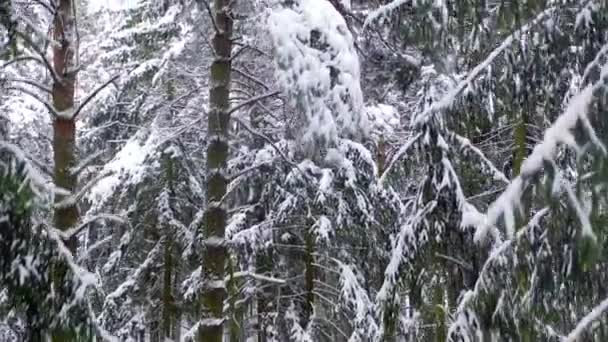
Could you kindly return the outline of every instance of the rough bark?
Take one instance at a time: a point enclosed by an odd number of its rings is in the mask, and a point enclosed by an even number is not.
[[[174,295],[175,282],[177,277],[177,271],[178,265],[175,258],[176,246],[174,239],[174,231],[169,223],[162,219],[162,234],[164,235],[163,278],[162,301],[161,326],[161,334],[162,340],[170,340],[174,339],[175,327],[178,324],[177,319],[177,311],[176,298]],[[168,189],[170,198],[175,197],[175,190],[176,172],[173,161],[169,154],[163,154],[163,160],[166,186]],[[168,99],[172,100],[172,95],[170,91]]]
[[[515,147],[513,153],[513,178],[519,175],[522,164],[527,155],[527,144],[528,140],[527,135],[527,126],[528,116],[523,112],[522,112],[519,119],[514,128],[513,134]]]
[[[305,300],[303,304],[303,311],[302,316],[301,325],[305,330],[309,323],[314,311],[315,298],[314,291],[314,281],[316,277],[314,262],[314,237],[312,231],[307,231],[305,238],[305,253],[304,257],[305,261]]]
[[[170,339],[173,337],[175,320],[175,304],[173,294],[172,275],[173,277],[173,258],[172,251],[173,243],[170,236],[166,236],[164,252],[163,288],[162,299],[163,304],[162,307],[162,320],[161,327],[163,339]]]
[[[227,250],[224,241],[227,216],[227,211],[221,200],[225,195],[228,182],[226,174],[226,165],[228,157],[229,98],[231,78],[231,58],[233,22],[230,11],[233,2],[228,0],[213,0],[213,21],[215,25],[215,33],[212,41],[215,57],[211,66],[208,123],[207,174],[207,191],[208,207],[205,215],[204,242],[202,266],[203,272],[206,276],[206,281],[202,291],[202,300],[201,325],[199,331],[199,342],[222,342],[224,322],[223,303],[226,296],[225,275],[225,265],[227,257]],[[199,4],[203,5],[201,0]]]
[[[75,129],[74,118],[69,115],[74,110],[74,94],[76,75],[74,63],[77,51],[74,10],[75,5],[72,0],[58,0],[57,9],[53,24],[53,40],[58,43],[53,45],[53,65],[54,71],[58,78],[52,85],[52,105],[58,114],[55,118],[53,124],[54,181],[56,186],[74,192],[77,186],[77,177],[70,171],[76,162]],[[76,202],[57,206],[54,213],[54,221],[55,227],[61,230],[68,230],[76,224],[79,218],[79,214]],[[55,286],[60,298],[70,295],[64,292],[69,290],[62,286],[67,272],[67,265],[60,263],[54,265],[53,274]],[[71,341],[76,338],[76,333],[64,327],[59,327],[51,333],[52,342]],[[75,253],[77,246],[76,238],[65,242],[71,252]],[[58,196],[56,201],[61,202],[64,198]]]
[[[73,5],[72,0],[59,0],[58,9],[54,21],[54,40],[60,43],[53,47],[53,66],[58,77],[58,81],[53,83],[52,92],[52,103],[55,110],[65,116],[56,116],[53,124],[54,132],[53,148],[54,152],[54,180],[56,186],[72,191],[76,190],[77,178],[70,170],[76,164],[75,141],[75,120],[67,114],[74,109],[74,94],[76,75],[74,68],[75,51],[77,48],[75,42],[75,19],[73,15]],[[61,206],[55,210],[55,226],[63,231],[71,228],[77,221],[79,217],[78,209],[75,204]],[[75,241],[69,241],[69,247],[73,252],[76,248]],[[59,197],[59,202],[63,199]]]

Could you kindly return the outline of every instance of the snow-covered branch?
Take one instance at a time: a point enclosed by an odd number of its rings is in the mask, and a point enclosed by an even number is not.
[[[28,178],[31,182],[38,197],[44,197],[48,195],[70,195],[69,191],[58,188],[42,175],[38,168],[34,166],[32,161],[20,147],[4,141],[0,141],[0,151],[4,150],[13,155],[18,160],[24,163]]]
[[[372,22],[381,17],[389,14],[393,11],[411,1],[413,0],[394,0],[389,3],[384,5],[383,5],[369,13],[366,18],[364,24],[364,29],[372,23]]]
[[[589,107],[593,99],[594,91],[602,87],[608,74],[608,66],[603,66],[600,81],[593,85],[588,86],[572,98],[562,114],[545,132],[542,142],[535,146],[534,150],[522,164],[520,175],[511,182],[504,191],[488,208],[485,224],[478,229],[475,235],[477,241],[484,240],[489,228],[495,226],[500,217],[504,215],[509,236],[514,232],[514,222],[512,218],[514,214],[514,207],[519,206],[520,200],[532,177],[542,170],[545,161],[552,161],[559,145],[563,144],[572,148],[576,151],[581,151],[575,139],[573,131],[580,120],[587,118]],[[593,234],[584,217],[579,217],[584,227],[584,234],[592,236]]]
[[[248,271],[238,271],[240,272],[235,272],[226,276],[225,281],[226,283],[234,279],[243,278],[250,278],[258,281],[277,284],[279,285],[283,285],[287,282],[283,279],[280,279],[259,274]]]
[[[534,215],[527,225],[521,228],[514,237],[506,240],[493,248],[485,261],[474,285],[472,289],[465,292],[461,298],[454,316],[457,318],[453,321],[448,330],[448,336],[457,331],[461,322],[458,318],[458,315],[463,315],[471,304],[479,295],[483,290],[487,289],[488,281],[487,276],[497,259],[501,257],[515,244],[525,237],[529,230],[539,225],[541,220],[549,213],[549,208],[543,208]]]
[[[428,122],[433,115],[452,106],[459,95],[479,76],[481,72],[488,68],[494,61],[501,54],[516,41],[516,38],[520,36],[549,17],[555,11],[556,7],[552,6],[537,14],[535,18],[512,33],[479,64],[472,69],[467,75],[464,80],[460,81],[457,85],[448,91],[440,100],[435,102],[424,111],[421,115],[417,116],[413,122],[414,126],[418,126]]]
[[[108,86],[114,83],[120,76],[121,75],[115,75],[115,76],[111,78],[107,81],[102,84],[97,88],[90,93],[73,112],[71,118],[72,119],[76,119],[78,116],[82,111],[86,105],[90,103],[100,92]]]
[[[581,336],[585,330],[589,328],[593,322],[600,318],[608,309],[608,298],[605,299],[590,312],[579,321],[577,325],[563,341],[564,342],[582,342]]]
[[[379,180],[380,184],[383,184],[390,173],[394,166],[401,158],[405,156],[418,140],[422,135],[421,131],[413,137],[409,139],[406,143],[404,143],[394,155],[388,165],[383,172]]]

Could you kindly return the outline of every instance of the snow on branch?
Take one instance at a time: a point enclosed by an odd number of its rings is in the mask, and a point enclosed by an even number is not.
[[[577,342],[582,341],[581,334],[595,321],[608,310],[608,298],[606,298],[590,312],[586,316],[581,319],[575,328],[562,342]]]
[[[231,114],[247,106],[253,105],[263,100],[280,94],[280,91],[276,90],[274,90],[251,98],[240,103],[231,108],[227,113]]]
[[[377,305],[386,302],[390,296],[399,277],[401,267],[404,262],[409,262],[419,247],[416,242],[415,228],[425,219],[426,215],[436,207],[436,202],[432,201],[407,220],[400,230],[395,240],[392,244],[391,256],[384,273],[384,281],[381,288],[378,292],[376,299]]]
[[[56,243],[58,252],[62,261],[66,263],[71,272],[77,286],[75,287],[74,300],[63,304],[57,316],[63,317],[69,314],[70,309],[74,306],[80,303],[86,306],[88,318],[93,327],[101,339],[110,342],[116,342],[119,340],[101,326],[86,295],[86,291],[90,288],[100,290],[101,285],[97,276],[80,266],[74,259],[72,254],[65,245],[60,235],[60,231],[54,228],[47,229],[49,238]]]
[[[109,200],[122,184],[137,184],[144,176],[147,170],[146,162],[147,158],[154,154],[159,146],[163,142],[158,135],[158,128],[154,126],[151,128],[142,128],[117,152],[112,160],[104,166],[102,173],[104,177],[97,179],[88,192],[87,198],[93,203],[93,208],[101,207],[105,202]]]
[[[493,228],[501,217],[505,217],[508,237],[513,237],[514,227],[513,214],[516,206],[519,206],[524,190],[528,187],[530,178],[540,172],[546,161],[552,161],[559,145],[563,144],[572,148],[580,154],[581,150],[576,141],[573,132],[578,122],[583,122],[587,120],[588,110],[593,98],[594,91],[604,86],[605,80],[608,76],[608,65],[602,68],[600,79],[595,85],[588,86],[572,98],[562,115],[546,130],[542,142],[535,146],[534,150],[522,164],[520,175],[511,182],[504,191],[488,208],[485,224],[479,228],[475,234],[475,241],[484,240],[489,229]],[[583,235],[593,238],[594,234],[586,218],[586,214],[575,205],[579,202],[574,200],[575,209],[583,226]],[[591,141],[598,140],[594,133],[589,132]],[[574,194],[569,193],[571,201]]]
[[[31,183],[34,191],[37,197],[43,197],[46,195],[70,195],[69,191],[57,187],[43,176],[39,169],[33,165],[34,163],[21,148],[8,142],[0,141],[0,151],[4,150],[13,155],[18,160],[24,163],[28,179]],[[41,193],[45,191],[45,194]]]
[[[307,121],[302,133],[302,140],[308,144],[331,143],[344,134],[354,136],[366,135],[367,119],[363,112],[363,98],[360,82],[360,65],[353,38],[342,15],[326,0],[295,0],[295,5],[274,11],[269,18],[268,25],[275,49],[276,73],[278,82],[287,92],[289,103],[301,111]]]
[[[383,184],[390,173],[396,162],[404,156],[412,147],[416,142],[422,135],[422,131],[410,139],[404,144],[402,145],[392,158],[388,165],[383,172],[379,180],[380,184]]]
[[[115,84],[114,83],[120,76],[121,75],[116,75],[112,77],[107,81],[103,83],[97,88],[90,93],[72,113],[72,115],[68,118],[71,119],[76,119],[80,113],[81,113],[85,106],[89,103],[104,89],[111,84]]]
[[[259,274],[247,271],[238,271],[240,272],[235,272],[225,277],[225,282],[228,282],[233,279],[240,278],[251,278],[258,281],[271,283],[283,285],[287,282],[283,279],[280,279]]]
[[[471,143],[469,139],[461,136],[453,132],[448,132],[448,138],[450,138],[456,142],[464,149],[470,150],[473,154],[477,155],[484,164],[489,168],[493,175],[495,180],[501,181],[507,184],[510,182],[508,178],[489,160],[481,150]]]
[[[107,177],[111,176],[113,172],[111,171],[106,171],[101,173],[94,178],[88,182],[75,194],[68,196],[64,199],[54,205],[54,207],[59,209],[69,207],[74,205],[80,201],[89,191],[91,189],[99,182]]]
[[[380,330],[374,318],[373,311],[374,306],[363,286],[360,283],[351,266],[347,265],[336,259],[331,259],[338,264],[340,271],[340,293],[343,300],[350,305],[355,315],[353,325],[354,327],[351,339],[360,341],[373,340],[379,335]]]
[[[457,98],[477,77],[480,73],[491,65],[498,56],[514,43],[517,37],[522,35],[548,17],[555,11],[556,7],[552,6],[539,13],[535,18],[512,33],[495,49],[491,52],[485,60],[476,66],[468,73],[467,77],[446,93],[440,100],[435,102],[430,106],[420,115],[415,118],[413,125],[418,126],[427,123],[435,114],[443,110],[451,107]]]
[[[596,68],[601,67],[600,64],[601,57],[604,56],[608,55],[608,44],[605,44],[599,51],[596,55],[596,56],[586,67],[583,74],[582,79],[583,82],[586,82],[589,76],[593,74],[595,74],[591,72],[596,70]]]
[[[548,208],[543,208],[534,215],[527,225],[520,229],[514,237],[506,240],[493,248],[490,252],[488,257],[485,261],[474,285],[472,289],[465,292],[462,296],[462,298],[459,303],[454,316],[457,318],[453,321],[448,330],[448,337],[459,330],[459,325],[463,323],[457,316],[464,315],[467,309],[479,295],[481,291],[487,288],[488,282],[487,276],[494,262],[512,247],[516,243],[520,241],[527,233],[530,229],[539,225],[542,218],[548,214],[549,210]]]
[[[442,183],[450,182],[454,189],[457,204],[461,214],[461,228],[470,227],[477,227],[484,222],[484,218],[483,214],[479,212],[475,206],[468,201],[463,190],[456,172],[451,161],[447,157],[443,157],[441,162],[444,167],[444,175]],[[498,232],[492,231],[493,236]]]
[[[105,220],[127,225],[130,223],[127,218],[121,216],[110,214],[99,214],[91,217],[87,218],[79,225],[66,231],[56,231],[64,240],[68,240],[75,237],[84,229],[88,227],[89,225],[93,223],[101,220]]]
[[[387,4],[383,5],[369,13],[364,23],[364,30],[368,26],[374,21],[379,18],[387,15],[391,12],[411,1],[412,0],[394,0]]]
[[[161,253],[162,239],[155,244],[155,245],[146,256],[146,260],[122,283],[112,292],[107,295],[104,302],[102,311],[98,318],[102,322],[112,315],[112,311],[117,309],[117,301],[130,292],[137,288],[141,284],[138,284],[144,275],[154,264]]]
[[[35,92],[25,88],[17,86],[9,86],[4,89],[23,93],[24,94],[29,96],[44,106],[49,112],[52,116],[59,116],[60,114],[56,111],[54,107],[51,103]]]

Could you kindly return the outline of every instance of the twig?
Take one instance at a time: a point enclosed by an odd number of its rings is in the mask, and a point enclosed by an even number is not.
[[[303,175],[307,175],[299,168],[299,165],[297,164],[284,154],[278,146],[266,135],[255,130],[245,123],[244,121],[237,117],[231,117],[231,119],[236,121],[250,133],[254,135],[263,139],[273,147],[282,158],[286,162],[291,166],[298,169]]]
[[[110,79],[96,89],[90,94],[87,97],[79,106],[75,111],[73,114],[72,119],[76,119],[84,107],[94,98],[105,88],[109,85],[113,83],[114,81],[120,77],[120,75],[116,75]]]
[[[474,272],[474,269],[472,265],[461,260],[459,260],[453,257],[439,253],[435,253],[435,256],[452,262],[460,266],[464,269],[470,272]]]
[[[6,88],[8,90],[12,90],[21,92],[33,98],[39,102],[43,105],[49,110],[50,114],[56,117],[59,116],[57,112],[51,104],[47,101],[34,92],[31,91],[24,88],[19,87],[15,86],[11,86]]]
[[[237,105],[229,110],[227,114],[231,114],[236,111],[244,107],[255,103],[264,99],[278,95],[280,92],[279,90],[275,90],[258,96],[253,97],[248,100],[242,102]]]
[[[49,94],[52,94],[52,89],[49,88],[45,86],[44,85],[32,80],[19,78],[7,78],[6,81],[11,82],[28,84],[40,90]]]
[[[214,18],[213,12],[210,7],[207,1],[205,0],[197,0],[197,2],[199,5],[203,5],[207,11],[209,16],[211,20],[216,33],[217,34],[221,33],[215,21],[215,16]]]
[[[285,280],[267,276],[250,272],[248,271],[242,271],[238,272],[235,272],[229,275],[225,278],[225,281],[228,282],[231,280],[238,278],[244,277],[248,277],[256,280],[261,281],[273,283],[281,285],[285,284],[286,282]]]

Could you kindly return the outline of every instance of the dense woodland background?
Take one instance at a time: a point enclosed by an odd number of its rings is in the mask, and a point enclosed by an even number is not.
[[[606,0],[0,0],[0,341],[199,341],[204,342],[339,341],[608,341],[608,118],[608,9]]]

